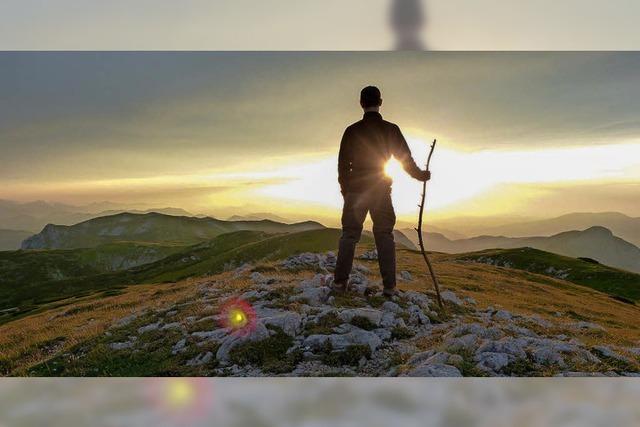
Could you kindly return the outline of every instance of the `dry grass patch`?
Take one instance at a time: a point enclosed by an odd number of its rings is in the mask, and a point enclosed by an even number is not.
[[[151,309],[159,309],[183,300],[189,295],[193,295],[194,281],[185,281],[173,284],[139,285],[126,288],[121,295],[107,297],[93,296],[71,306],[50,310],[0,325],[0,375],[14,375],[22,373],[30,367],[68,350],[76,345],[105,332],[114,322],[135,312],[139,313]]]

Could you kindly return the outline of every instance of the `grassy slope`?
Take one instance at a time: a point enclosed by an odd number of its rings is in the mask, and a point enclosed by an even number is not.
[[[172,336],[145,335],[144,340],[149,343],[149,354],[121,355],[105,348],[101,340],[104,332],[115,321],[134,311],[165,307],[171,302],[196,301],[200,284],[214,281],[236,287],[239,294],[252,287],[249,282],[235,279],[232,271],[211,277],[175,283],[130,286],[122,294],[108,297],[90,296],[69,306],[57,308],[0,326],[0,373],[26,374],[28,368],[39,364],[43,370],[35,372],[41,375],[57,374],[51,363],[79,344],[95,343],[99,348],[95,351],[104,357],[95,360],[92,370],[69,370],[67,374],[80,373],[87,375],[207,375],[206,371],[188,367],[183,362],[196,354],[187,354],[179,357],[170,355],[170,346],[176,338]],[[598,322],[605,327],[607,331],[577,331],[568,326],[553,332],[567,334],[591,345],[600,344],[629,346],[636,342],[640,329],[640,308],[614,300],[606,295],[583,286],[525,271],[472,262],[462,262],[454,255],[432,254],[434,265],[444,288],[454,290],[460,297],[469,296],[475,298],[481,308],[489,306],[500,307],[520,314],[535,315],[568,325],[579,320]],[[400,288],[431,292],[431,285],[419,254],[415,251],[398,250],[398,269],[410,271],[414,279],[398,283]],[[310,277],[314,272],[281,272],[274,268],[267,274],[295,284],[306,277]],[[216,309],[201,302],[178,315],[203,317],[216,314]],[[142,317],[139,322],[114,332],[125,337],[149,320]],[[375,261],[362,261],[370,268],[369,280],[378,280]],[[371,244],[364,244],[360,251],[371,248]],[[424,346],[432,346],[427,337]]]
[[[0,284],[19,286],[24,283],[36,282],[37,283],[116,271],[128,263],[135,264],[149,259],[153,262],[185,248],[178,246],[124,242],[103,245],[93,248],[65,250],[46,250],[12,251],[0,252]]]
[[[493,264],[558,278],[591,288],[608,294],[615,297],[635,302],[640,300],[640,275],[634,273],[579,259],[562,256],[530,248],[521,248],[517,249],[500,249],[488,250],[456,256],[459,260],[473,261]]]
[[[113,291],[132,284],[173,282],[192,277],[220,273],[226,269],[238,267],[247,262],[285,258],[293,254],[308,251],[324,251],[336,249],[340,231],[333,229],[322,229],[289,234],[271,235],[261,232],[243,231],[222,235],[202,244],[192,246],[158,261],[123,271],[113,273],[97,274],[88,269],[86,275],[82,275],[83,271],[76,271],[79,277],[64,280],[40,282],[26,281],[18,285],[14,284],[0,288],[0,309],[18,307],[19,311],[11,313],[11,317],[0,318],[0,322],[40,309],[45,304],[71,297],[82,297],[98,291]],[[72,262],[68,268],[74,268]],[[362,241],[370,242],[369,238]]]

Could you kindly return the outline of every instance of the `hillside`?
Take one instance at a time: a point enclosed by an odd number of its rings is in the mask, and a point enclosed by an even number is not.
[[[603,264],[622,269],[635,272],[640,272],[640,248],[614,235],[608,230],[602,227],[592,227],[583,231],[573,231],[565,232],[549,237],[537,237],[515,238],[500,236],[481,236],[468,239],[456,240],[451,240],[437,233],[425,233],[425,239],[428,249],[448,253],[464,253],[496,248],[503,249],[509,249],[523,247],[529,247],[576,258],[585,257],[594,259]]]
[[[599,264],[590,259],[580,259],[562,256],[531,248],[519,248],[517,249],[494,249],[473,253],[462,254],[456,258],[463,261],[472,261],[506,268],[522,270],[564,280],[591,288],[600,291],[620,300],[632,303],[640,301],[640,275]]]
[[[23,240],[31,236],[33,233],[27,231],[13,230],[0,229],[0,251],[7,251],[19,249]]]
[[[160,260],[125,270],[109,273],[100,273],[93,261],[88,262],[91,251],[39,251],[21,261],[20,255],[30,254],[29,251],[6,253],[8,258],[15,258],[15,263],[7,264],[7,272],[14,268],[7,280],[0,280],[0,311],[8,311],[4,318],[0,315],[0,322],[42,309],[49,304],[65,304],[65,299],[89,295],[96,292],[118,292],[124,285],[174,281],[217,273],[239,266],[246,262],[274,259],[312,250],[330,250],[336,247],[340,232],[334,229],[322,229],[296,233],[276,235],[253,231],[243,231],[225,234],[203,243],[184,248]],[[52,271],[61,276],[54,280],[45,280]],[[84,259],[76,259],[77,254],[84,254]],[[32,261],[38,265],[31,271]],[[366,236],[362,242],[372,242]]]
[[[610,230],[616,235],[627,241],[637,246],[640,246],[640,218],[634,218],[618,212],[601,212],[599,213],[573,213],[554,218],[532,221],[521,222],[499,226],[489,227],[483,230],[483,234],[504,235],[514,237],[539,236],[549,236],[570,230],[581,230],[596,226],[604,227]]]
[[[325,228],[321,224],[310,221],[289,225],[266,220],[258,221],[223,221],[208,217],[202,218],[166,215],[158,213],[139,214],[123,213],[114,215],[96,218],[72,226],[48,225],[39,233],[25,240],[22,245],[22,249],[68,249],[92,247],[107,243],[126,241],[130,242],[163,243],[189,245],[211,239],[219,235],[239,230],[257,231],[272,233],[297,232]]]
[[[50,282],[73,278],[125,270],[159,260],[184,249],[180,246],[166,246],[155,244],[148,244],[123,242],[101,245],[94,248],[88,248],[65,250],[56,250],[10,251],[0,252],[0,287],[18,287],[27,284]]]
[[[461,260],[455,255],[433,254],[433,261],[445,292],[446,312],[436,306],[420,255],[410,250],[398,250],[401,295],[392,302],[380,298],[376,260],[356,259],[353,288],[347,296],[332,296],[326,284],[336,256],[324,253],[298,253],[290,234],[247,245],[253,255],[235,255],[252,262],[210,276],[163,284],[127,286],[117,295],[85,296],[69,304],[0,325],[0,373],[7,375],[65,376],[503,376],[603,376],[636,375],[640,370],[638,331],[640,327],[640,309],[583,286],[526,271]],[[236,335],[224,322],[228,305],[242,308],[248,319],[246,333]],[[279,243],[288,249],[255,258],[256,254],[276,247]],[[312,231],[317,239],[326,235],[327,231]],[[365,242],[358,252],[371,249],[371,242]]]

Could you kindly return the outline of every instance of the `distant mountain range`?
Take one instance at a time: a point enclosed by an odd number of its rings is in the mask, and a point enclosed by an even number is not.
[[[539,236],[549,236],[572,230],[583,230],[595,226],[601,226],[609,229],[617,236],[640,247],[640,218],[630,216],[617,212],[600,212],[598,213],[572,213],[553,218],[515,221],[511,218],[506,217],[502,218],[455,218],[444,221],[436,222],[435,226],[429,224],[429,230],[444,235],[450,239],[459,239],[464,237],[449,235],[449,228],[463,234],[467,237],[483,235],[516,237]]]
[[[582,231],[568,231],[551,236],[525,237],[481,236],[468,239],[451,240],[438,233],[425,233],[425,239],[428,250],[450,253],[462,253],[479,251],[489,249],[506,249],[524,247],[528,247],[576,258],[581,257],[590,258],[609,266],[640,273],[640,248],[614,235],[609,229],[602,227],[592,227]]]
[[[253,213],[245,215],[234,215],[228,218],[228,221],[253,221],[268,220],[287,224],[295,222],[291,220],[278,215],[266,212],[260,212],[258,213]]]
[[[10,230],[24,230],[34,232],[41,229],[48,224],[70,225],[98,217],[126,212],[139,213],[157,212],[169,215],[186,216],[194,216],[184,209],[168,207],[145,209],[137,209],[109,202],[94,203],[82,206],[75,206],[59,203],[52,203],[41,201],[22,203],[6,200],[0,200],[0,228]],[[17,247],[9,249],[17,249]]]
[[[134,242],[190,245],[211,239],[222,234],[237,231],[257,231],[269,233],[291,233],[326,228],[321,224],[311,221],[292,224],[285,224],[267,220],[257,221],[224,221],[208,217],[202,218],[166,215],[156,212],[145,214],[124,213],[96,218],[70,226],[47,224],[40,233],[26,239],[22,245],[22,249],[64,249],[87,248],[114,242]]]

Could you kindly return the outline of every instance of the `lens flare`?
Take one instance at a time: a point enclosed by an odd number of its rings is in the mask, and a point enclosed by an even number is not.
[[[221,315],[222,326],[229,329],[235,334],[246,335],[250,334],[255,329],[256,321],[256,313],[252,306],[246,301],[239,299],[235,299],[228,301],[222,308]]]
[[[160,415],[171,421],[171,425],[191,425],[195,419],[208,416],[214,408],[213,393],[213,382],[203,378],[156,378],[148,380],[146,389],[146,393],[149,401],[153,406],[153,409]]]
[[[190,405],[194,400],[196,393],[195,386],[186,380],[175,380],[168,383],[165,392],[166,393],[165,400],[170,407],[178,410],[182,409]]]

